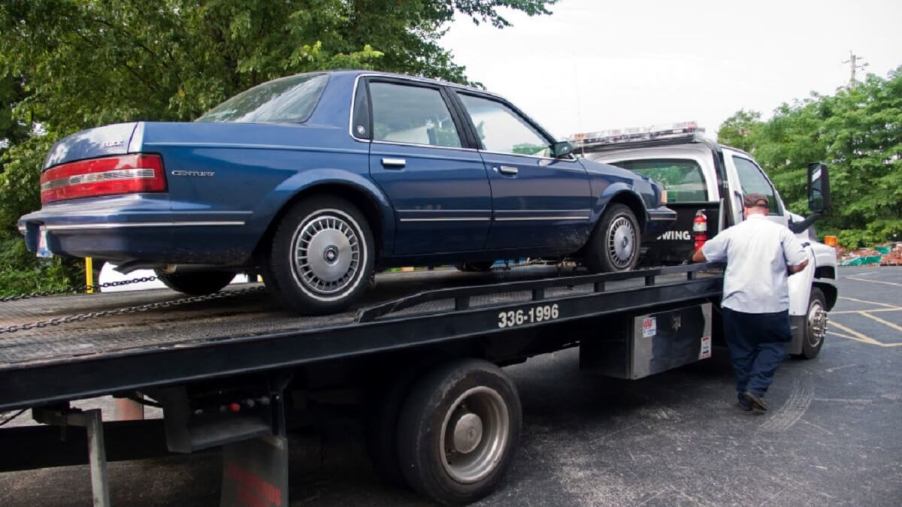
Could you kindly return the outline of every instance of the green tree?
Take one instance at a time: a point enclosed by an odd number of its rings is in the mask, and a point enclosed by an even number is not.
[[[808,162],[823,161],[830,165],[834,210],[821,224],[822,230],[839,234],[842,245],[852,247],[897,239],[902,235],[902,67],[890,73],[887,78],[869,75],[865,81],[847,89],[842,89],[830,96],[813,95],[807,99],[779,106],[770,120],[762,121],[758,113],[739,111],[727,120],[718,132],[719,141],[751,152],[770,175],[790,209],[802,215],[806,210],[806,167]]]

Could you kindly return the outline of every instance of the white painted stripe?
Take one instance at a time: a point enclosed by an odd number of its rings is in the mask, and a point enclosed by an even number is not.
[[[93,230],[123,228],[158,227],[182,227],[205,226],[241,226],[245,225],[245,221],[191,221],[189,222],[157,222],[113,223],[82,224],[62,225],[50,225],[46,226],[47,231],[66,230]]]

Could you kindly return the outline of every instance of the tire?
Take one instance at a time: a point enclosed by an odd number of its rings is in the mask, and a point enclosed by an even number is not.
[[[375,250],[373,237],[369,224],[361,212],[351,202],[335,196],[321,195],[302,200],[290,208],[276,227],[271,247],[263,263],[264,282],[284,307],[297,313],[313,315],[339,312],[346,309],[365,292],[373,275]]]
[[[612,203],[606,209],[591,236],[585,252],[584,263],[592,273],[628,271],[634,269],[638,262],[640,251],[640,233],[638,220],[632,210],[624,204]]]
[[[418,375],[420,368],[413,368],[405,370],[389,382],[379,386],[368,397],[370,401],[367,405],[365,438],[367,450],[373,463],[377,475],[385,482],[397,487],[408,488],[407,483],[402,471],[398,453],[397,431],[399,418],[402,407],[410,391],[411,385]]]
[[[802,347],[802,351],[799,357],[806,359],[812,359],[818,356],[824,342],[827,326],[827,310],[826,299],[821,289],[813,287],[810,295],[808,313],[806,318],[803,322]]]
[[[494,261],[482,261],[480,262],[474,262],[462,263],[455,266],[459,271],[466,272],[488,272],[492,270],[492,266],[494,265]]]
[[[521,429],[521,406],[515,386],[497,366],[482,360],[463,360],[446,364],[431,372],[415,383],[401,411],[398,428],[398,453],[404,476],[409,486],[436,501],[445,504],[463,504],[475,501],[491,493],[501,479],[512,461]]]
[[[217,292],[227,286],[235,276],[235,273],[230,271],[190,271],[166,273],[161,270],[155,270],[156,277],[172,290],[194,296],[211,294]]]

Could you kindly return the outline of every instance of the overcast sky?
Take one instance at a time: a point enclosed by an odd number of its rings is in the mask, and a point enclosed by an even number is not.
[[[559,138],[576,132],[697,120],[712,136],[721,122],[742,107],[768,115],[783,102],[806,97],[813,91],[828,95],[849,81],[849,64],[842,63],[852,50],[870,64],[865,70],[882,76],[902,64],[902,0],[836,1],[655,1],[563,0],[553,7],[554,15],[530,18],[516,13],[508,16],[515,26],[500,31],[488,25],[475,26],[468,18],[457,19],[441,43],[453,52],[457,63],[466,65],[469,78],[510,99]]]

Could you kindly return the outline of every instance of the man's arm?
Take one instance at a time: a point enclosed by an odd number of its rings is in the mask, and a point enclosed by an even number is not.
[[[794,265],[789,265],[788,268],[790,274],[794,274],[799,272],[805,269],[809,263],[808,259],[804,259],[800,264]]]
[[[700,262],[704,262],[707,260],[702,250],[702,248],[700,248],[696,250],[692,256],[692,261],[697,263]]]

